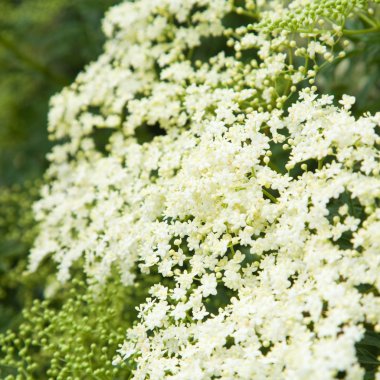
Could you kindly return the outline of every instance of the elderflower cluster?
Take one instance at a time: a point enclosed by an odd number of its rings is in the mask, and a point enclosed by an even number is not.
[[[380,300],[376,295],[380,285],[379,267],[380,215],[379,138],[375,131],[379,124],[379,116],[356,119],[348,112],[331,105],[332,97],[318,97],[311,92],[301,92],[299,101],[290,108],[287,116],[266,114],[247,117],[243,122],[217,131],[205,132],[202,140],[183,161],[166,197],[164,213],[167,219],[158,223],[146,238],[141,266],[145,268],[155,262],[163,275],[173,275],[175,287],[156,286],[151,289],[152,296],[139,310],[141,322],[128,331],[126,342],[119,352],[123,359],[136,355],[137,367],[134,378],[207,379],[211,378],[238,379],[267,378],[328,379],[344,370],[351,379],[362,378],[364,371],[358,366],[354,345],[364,336],[363,322],[379,326]],[[319,169],[305,170],[297,178],[279,173],[262,162],[267,155],[271,141],[258,127],[264,123],[274,130],[277,138],[288,136],[290,154],[288,164],[292,166],[313,160],[326,161]],[[222,295],[230,300],[212,312],[206,301]],[[359,288],[363,283],[371,287],[372,292],[362,293]]]
[[[365,11],[368,1],[292,1],[285,9],[281,1],[245,1],[245,8],[224,0],[141,0],[112,7],[103,23],[107,38],[103,54],[80,74],[75,82],[53,98],[48,122],[52,138],[62,141],[49,154],[48,184],[42,189],[42,198],[34,207],[41,229],[30,257],[30,270],[34,271],[48,255],[58,264],[58,280],[69,281],[71,268],[79,265],[92,285],[101,286],[117,271],[124,286],[133,285],[137,275],[159,274],[160,280],[150,288],[147,300],[138,306],[138,318],[115,357],[114,364],[133,362],[133,379],[332,379],[343,374],[349,379],[360,379],[365,375],[356,358],[355,345],[362,339],[367,325],[380,331],[380,257],[380,191],[379,114],[355,118],[350,111],[355,99],[344,95],[338,108],[331,95],[318,96],[314,81],[320,67],[343,54],[334,55],[346,18]],[[334,5],[339,10],[339,29],[330,20],[321,32],[321,20]],[[317,22],[319,31],[309,29]],[[311,86],[300,90],[308,82]]]

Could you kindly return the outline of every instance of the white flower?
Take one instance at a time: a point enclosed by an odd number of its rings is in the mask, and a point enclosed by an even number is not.
[[[343,107],[347,110],[349,110],[355,102],[355,97],[346,95],[343,95],[341,100],[338,102],[343,105]]]
[[[203,275],[201,281],[201,285],[200,289],[202,292],[203,297],[207,297],[210,295],[216,295],[217,293],[216,289],[217,285],[217,283],[216,278],[214,274],[211,274],[207,275]]]
[[[308,44],[308,46],[307,50],[310,58],[315,59],[315,57],[316,53],[320,54],[324,54],[326,51],[327,50],[325,46],[318,42],[312,41]]]

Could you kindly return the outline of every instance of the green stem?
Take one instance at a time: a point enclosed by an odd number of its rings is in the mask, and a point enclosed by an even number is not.
[[[348,30],[346,29],[341,32],[346,35],[358,35],[370,33],[376,32],[380,31],[380,27],[379,26],[375,27],[366,29],[354,30]]]
[[[264,188],[262,186],[262,191],[264,195],[265,195],[271,200],[275,203],[279,202],[277,200],[277,199]],[[254,168],[252,166],[251,178],[256,178],[256,173]]]
[[[290,47],[288,50],[289,61],[289,65],[293,65],[293,51]]]
[[[375,21],[370,19],[370,18],[363,14],[359,14],[359,17],[368,24],[374,27],[375,28],[379,27],[378,26],[378,25]]]
[[[262,190],[264,195],[266,195],[271,201],[272,199],[272,202],[276,203],[278,202],[277,198],[276,198],[265,189],[263,188]]]
[[[24,52],[20,50],[18,46],[10,40],[1,35],[0,36],[0,45],[1,45],[10,51],[18,58],[27,65],[52,80],[59,85],[62,86],[66,85],[68,82],[68,80],[59,74],[54,72],[48,67],[39,62]]]
[[[342,33],[346,35],[357,35],[371,33],[380,31],[380,27],[376,25],[376,27],[365,29],[352,30],[350,29],[344,29],[343,28]],[[333,30],[325,29],[317,29],[311,30],[299,29],[292,32],[295,33],[299,34],[301,33],[317,35],[323,33],[330,32]]]
[[[189,49],[187,56],[187,58],[190,62],[191,61],[194,53],[194,48],[190,48],[192,49]]]

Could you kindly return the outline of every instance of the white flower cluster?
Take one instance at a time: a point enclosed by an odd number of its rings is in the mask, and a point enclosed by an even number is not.
[[[333,104],[333,96],[317,96],[315,87],[303,89],[290,107],[284,106],[300,81],[312,83],[321,63],[333,59],[333,48],[341,34],[328,30],[313,38],[293,40],[290,32],[267,31],[271,20],[276,24],[277,15],[305,7],[315,14],[312,1],[294,1],[286,11],[279,2],[247,1],[244,9],[224,0],[141,0],[111,8],[103,26],[108,37],[104,53],[79,76],[74,84],[53,98],[49,120],[52,137],[64,140],[50,154],[49,182],[35,208],[42,229],[31,254],[30,269],[34,270],[50,254],[59,265],[59,280],[69,280],[71,266],[79,262],[91,282],[102,285],[116,266],[126,286],[133,284],[136,273],[159,273],[163,281],[150,288],[151,297],[139,307],[139,321],[129,332],[114,363],[134,359],[134,379],[331,379],[344,373],[346,379],[362,379],[364,372],[355,356],[355,344],[360,341],[368,324],[380,331],[380,189],[379,114],[355,119],[349,111],[355,99],[344,95],[341,109]],[[226,28],[223,23],[234,13],[256,21],[244,26]],[[319,7],[350,3],[348,14],[365,2],[323,1]],[[205,59],[204,45],[216,48]],[[278,156],[285,157],[285,168],[280,167]],[[253,48],[256,58],[246,60]]]
[[[158,285],[152,289],[152,298],[139,308],[141,322],[128,332],[128,339],[119,352],[124,359],[136,353],[138,366],[135,375],[135,379],[162,379],[256,378],[329,379],[344,370],[348,379],[362,378],[364,372],[357,364],[354,345],[363,337],[363,322],[379,326],[380,300],[376,294],[380,287],[380,211],[378,204],[380,196],[379,150],[374,146],[380,142],[375,130],[380,118],[367,117],[356,120],[347,112],[331,105],[331,97],[316,98],[315,94],[302,92],[302,100],[291,107],[286,118],[268,114],[252,115],[240,123],[216,131],[212,120],[202,140],[184,160],[166,195],[164,213],[167,218],[150,231],[142,266],[146,267],[156,262],[161,274],[174,276],[176,287],[170,288]],[[289,133],[290,165],[302,164],[305,171],[296,178],[279,173],[262,163],[269,152],[270,138],[258,130],[263,122],[267,125],[280,127]],[[231,297],[229,304],[213,312],[208,311],[207,299],[221,294]],[[304,163],[312,159],[327,162],[319,169],[308,171]],[[372,287],[372,292],[361,293],[360,287],[365,284]],[[180,246],[185,240],[188,254]],[[275,192],[279,193],[277,197],[265,196]]]

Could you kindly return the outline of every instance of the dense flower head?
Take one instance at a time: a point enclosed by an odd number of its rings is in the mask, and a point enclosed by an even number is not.
[[[97,291],[117,272],[124,286],[133,285],[137,275],[158,274],[159,280],[149,288],[149,297],[137,307],[138,317],[115,356],[114,363],[132,362],[134,379],[304,379],[363,378],[364,370],[358,363],[355,347],[368,328],[380,331],[380,207],[380,113],[355,117],[350,111],[356,99],[345,94],[341,99],[319,94],[314,84],[320,68],[343,56],[350,45],[343,40],[355,30],[346,29],[346,20],[373,12],[366,1],[293,1],[284,6],[282,1],[245,1],[243,7],[226,0],[139,0],[111,8],[102,26],[108,38],[102,55],[79,75],[76,81],[52,99],[49,120],[50,137],[59,141],[48,157],[51,162],[41,200],[34,207],[41,229],[30,257],[30,271],[34,271],[48,255],[58,264],[58,281],[69,281],[71,268],[79,262],[89,284]]]

